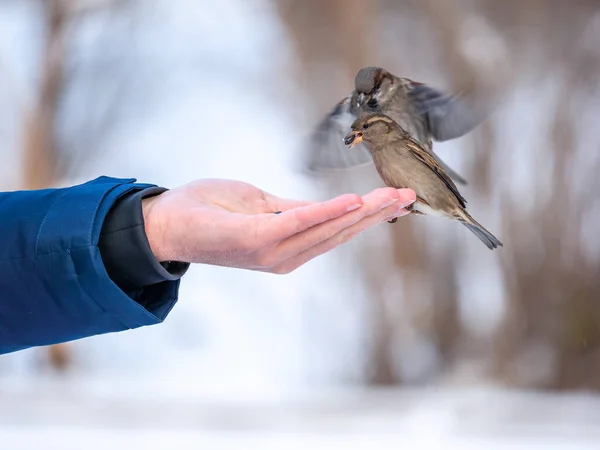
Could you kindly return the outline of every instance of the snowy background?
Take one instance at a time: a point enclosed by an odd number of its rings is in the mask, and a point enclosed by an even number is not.
[[[518,349],[508,378],[488,376],[488,345],[508,310],[510,290],[500,266],[507,261],[481,248],[479,242],[434,222],[427,229],[465,244],[456,255],[458,320],[464,330],[456,359],[446,365],[441,346],[419,320],[435,303],[417,305],[401,298],[395,308],[399,326],[393,338],[397,373],[406,383],[383,387],[367,383],[374,326],[371,286],[361,272],[369,263],[362,251],[367,245],[378,257],[378,264],[394,266],[388,230],[373,229],[349,244],[285,276],[194,265],[182,282],[179,302],[163,325],[86,339],[67,345],[71,363],[65,373],[47,363],[46,349],[33,349],[0,357],[0,449],[153,448],[345,448],[502,449],[506,448],[583,449],[600,448],[600,400],[592,386],[566,392],[538,391],[550,377],[559,359],[547,343],[535,338]],[[53,185],[71,185],[102,175],[128,177],[169,187],[203,177],[241,179],[285,198],[324,198],[322,186],[298,170],[298,149],[330,99],[311,103],[292,75],[298,63],[290,34],[272,2],[259,0],[179,1],[125,1],[113,8],[101,6],[80,15],[68,28],[68,79],[56,117],[54,141],[69,164]],[[496,185],[482,193],[467,187],[470,207],[491,230],[504,230],[502,189],[519,198],[519,207],[528,208],[535,196],[522,195],[535,187],[539,203],[551,181],[539,163],[551,127],[539,118],[562,102],[559,87],[569,75],[556,70],[540,80],[536,74],[524,74],[494,116],[493,130],[512,130],[497,143],[511,152],[493,152]],[[24,118],[34,105],[45,37],[43,0],[0,0],[0,174],[0,188],[20,189]],[[463,156],[459,149],[475,145],[481,137],[467,137],[438,145],[448,163],[470,175],[478,172],[474,160]],[[394,42],[402,32],[424,33],[424,23],[390,15],[384,42]],[[447,82],[429,61],[409,58],[413,76],[442,85]],[[581,115],[590,131],[585,146],[597,149],[600,137],[594,121],[599,111],[597,99]],[[600,15],[589,15],[581,46],[592,53],[599,34]],[[483,47],[500,55],[508,44],[484,28]],[[381,296],[389,302],[406,284],[390,275]],[[379,185],[370,172],[350,188],[363,194]],[[572,165],[588,166],[597,160],[595,153],[579,153]],[[581,228],[591,235],[600,217],[597,207]],[[585,245],[590,260],[597,261],[598,238]],[[587,364],[588,378],[600,378],[600,364]],[[331,98],[341,98],[352,86],[341,82]],[[482,50],[468,43],[467,48],[478,62]],[[441,242],[434,242],[433,252],[445,250]],[[427,292],[435,290],[427,282],[419,288]],[[522,231],[535,241],[536,230]]]

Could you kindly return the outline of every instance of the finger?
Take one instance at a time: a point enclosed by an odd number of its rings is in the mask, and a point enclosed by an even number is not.
[[[386,209],[396,211],[406,207],[414,201],[415,196],[413,190],[398,190],[391,188],[378,189],[368,194],[363,197],[363,206],[359,209],[327,222],[320,224],[288,238],[281,242],[275,250],[275,257],[284,261],[323,242],[347,228],[352,226],[360,221],[365,217],[381,212]]]
[[[315,203],[291,209],[285,210],[280,214],[272,216],[261,222],[261,229],[259,232],[265,242],[278,242],[314,226],[337,218],[351,211],[357,210],[362,206],[363,202],[362,198],[355,194],[345,194],[328,201]]]
[[[398,203],[386,208],[379,212],[365,217],[355,224],[341,231],[335,235],[311,248],[302,252],[269,270],[274,273],[284,274],[292,271],[305,264],[311,260],[347,242],[369,228],[380,223],[391,219],[395,217],[401,217],[411,213],[404,208],[398,209]]]

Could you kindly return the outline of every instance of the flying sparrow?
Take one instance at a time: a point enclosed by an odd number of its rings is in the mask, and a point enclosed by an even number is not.
[[[355,90],[335,106],[316,128],[304,163],[310,172],[323,172],[354,168],[372,163],[370,152],[360,144],[352,154],[348,154],[342,143],[343,136],[347,133],[352,122],[366,114],[377,113],[386,114],[394,120],[420,144],[454,180],[461,184],[467,184],[464,179],[445,164],[432,150],[432,140],[444,141],[460,137],[475,128],[486,116],[462,97],[445,95],[426,85],[406,78],[400,78],[379,67],[366,67],[359,70],[355,78]]]
[[[462,197],[454,183],[436,160],[424,149],[422,145],[397,123],[388,116],[381,114],[369,114],[358,119],[352,124],[350,132],[344,137],[344,143],[351,148],[364,143],[371,155],[378,173],[387,186],[398,188],[410,188],[415,191],[417,199],[408,209],[417,214],[439,216],[459,221],[478,237],[490,250],[502,246],[501,242],[466,212],[466,200]]]

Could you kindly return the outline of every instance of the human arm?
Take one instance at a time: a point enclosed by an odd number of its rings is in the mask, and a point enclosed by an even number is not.
[[[350,193],[326,202],[302,202],[280,199],[244,183],[222,180],[203,180],[169,191],[129,180],[102,177],[87,183],[69,188],[0,193],[0,232],[5,239],[0,245],[0,353],[55,343],[162,322],[177,300],[180,277],[189,262],[213,264],[279,273],[286,273],[347,240],[366,228],[391,217],[407,214],[400,206],[415,198],[412,192],[386,188],[361,197]],[[135,208],[139,208],[137,219],[117,222]],[[126,247],[127,236],[140,244]],[[143,199],[135,191],[154,195]]]

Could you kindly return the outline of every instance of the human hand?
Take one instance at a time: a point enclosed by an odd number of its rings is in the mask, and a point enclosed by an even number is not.
[[[405,207],[414,202],[416,193],[409,189],[380,188],[362,197],[355,194],[346,194],[324,202],[313,202],[282,199],[243,182],[218,179],[202,179],[142,200],[146,232],[153,252],[160,262],[171,260],[207,264],[284,274],[292,271],[314,258],[346,242],[361,232],[379,223],[409,214]]]

